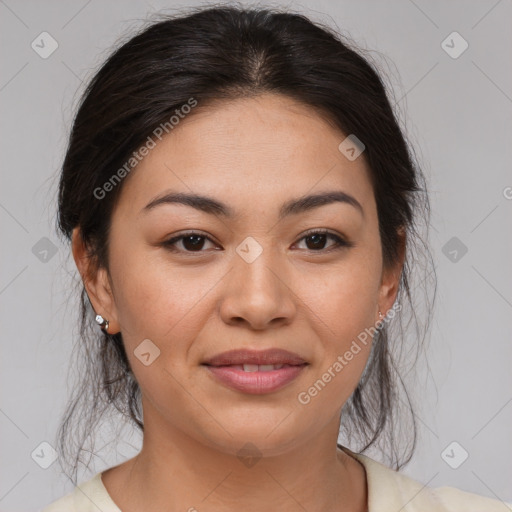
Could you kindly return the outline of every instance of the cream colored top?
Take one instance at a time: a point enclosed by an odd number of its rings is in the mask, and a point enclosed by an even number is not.
[[[365,466],[368,489],[368,512],[503,512],[512,511],[512,503],[507,503],[450,487],[430,488],[362,454],[355,453],[344,447],[343,450]],[[53,502],[40,512],[121,512],[108,493],[102,481],[100,472],[89,480],[79,485],[70,493]]]

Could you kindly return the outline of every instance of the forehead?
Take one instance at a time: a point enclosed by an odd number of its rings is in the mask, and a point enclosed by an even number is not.
[[[330,189],[342,190],[356,197],[360,203],[371,201],[373,194],[364,156],[350,162],[337,148],[347,136],[331,125],[312,108],[280,95],[267,94],[262,96],[219,102],[201,109],[201,104],[188,117],[184,116],[173,129],[159,140],[125,180],[119,204],[125,215],[137,214],[150,200],[167,189],[216,197],[233,206],[233,210],[242,213],[246,205],[259,205],[266,210],[276,200],[281,204],[289,197],[296,197]]]

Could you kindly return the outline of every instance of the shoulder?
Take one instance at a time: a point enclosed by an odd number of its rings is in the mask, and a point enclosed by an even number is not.
[[[512,503],[508,503],[451,487],[442,487],[432,488],[384,465],[362,454],[356,453],[344,448],[346,452],[354,457],[365,467],[368,486],[368,506],[370,511],[387,512],[395,512],[399,509],[403,512],[461,512],[503,512],[512,511]]]
[[[79,512],[74,505],[74,492],[73,492],[66,495],[51,503],[41,510],[41,512],[62,512],[66,511],[73,512]]]
[[[41,512],[96,512],[100,510],[103,512],[122,512],[112,500],[102,482],[100,472],[90,479],[75,487],[73,491],[66,495],[51,503],[41,510]]]
[[[439,487],[431,490],[432,493],[439,502],[443,504],[446,510],[450,512],[455,512],[462,509],[468,512],[503,512],[512,511],[512,502],[507,503],[497,499],[493,499],[469,492],[463,491],[457,488],[449,487]]]

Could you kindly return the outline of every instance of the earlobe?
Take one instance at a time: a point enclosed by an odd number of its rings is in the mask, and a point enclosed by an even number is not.
[[[101,316],[105,322],[103,324],[111,334],[121,331],[118,324],[114,298],[108,277],[107,271],[104,267],[96,268],[90,258],[89,254],[81,236],[79,227],[73,229],[72,240],[72,254],[80,274],[90,302],[96,314]]]

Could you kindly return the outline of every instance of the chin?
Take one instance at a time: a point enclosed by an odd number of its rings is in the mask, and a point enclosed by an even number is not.
[[[215,434],[209,437],[207,433],[203,432],[204,437],[208,437],[207,444],[215,449],[228,454],[240,456],[240,450],[249,452],[254,451],[261,456],[269,457],[285,455],[299,445],[308,441],[311,437],[304,431],[302,437],[298,431],[291,428],[292,423],[288,424],[288,420],[282,421],[285,416],[281,415],[278,421],[262,421],[252,420],[245,423],[239,421],[237,424],[227,422],[226,431],[221,428],[215,430]]]

